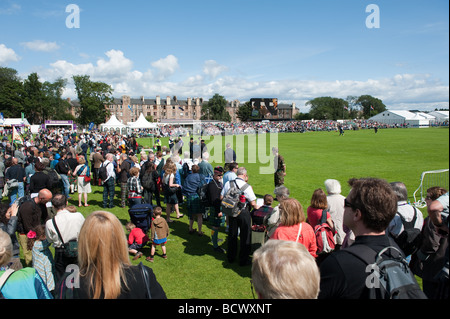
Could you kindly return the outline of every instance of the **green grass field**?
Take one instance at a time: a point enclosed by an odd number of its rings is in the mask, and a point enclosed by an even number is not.
[[[291,191],[291,197],[298,199],[306,211],[313,191],[318,187],[324,188],[324,181],[329,178],[335,178],[341,182],[344,196],[350,191],[346,181],[353,177],[377,177],[392,181],[401,181],[406,184],[411,202],[414,190],[418,187],[422,171],[449,168],[449,133],[447,128],[430,128],[428,129],[391,129],[379,130],[376,135],[373,130],[347,131],[343,137],[336,132],[278,133],[277,145],[285,158],[287,169],[285,184]],[[188,233],[188,221],[186,216],[170,225],[171,233],[167,246],[168,260],[160,259],[161,251],[157,251],[154,263],[147,262],[142,258],[134,263],[142,262],[153,269],[159,281],[165,290],[168,298],[175,299],[203,298],[216,299],[252,298],[250,286],[251,266],[242,267],[227,262],[226,257],[213,251],[209,236],[199,237]],[[248,167],[249,181],[258,197],[268,193],[272,194],[274,189],[273,174],[260,174],[260,168],[272,165],[268,163],[258,163],[271,157],[270,135],[261,135],[257,137],[244,138],[240,136],[233,138],[237,147],[244,139],[243,154],[237,159],[241,166]],[[91,207],[81,207],[80,211],[86,215],[100,208],[102,201],[102,188],[93,186],[93,193],[88,196]],[[205,140],[214,158],[223,153],[223,148],[214,147],[214,143],[223,142],[230,137],[212,137]],[[129,218],[128,211],[117,206],[110,211],[117,215],[124,225]],[[152,143],[150,138],[138,139],[139,144],[149,147]],[[226,234],[223,228],[219,236],[226,250]],[[77,194],[73,194],[70,203],[78,205]],[[261,155],[254,156],[260,145],[262,149]],[[143,250],[145,256],[149,255],[150,247]],[[208,236],[210,232],[209,227],[202,229]],[[217,160],[213,165],[223,164],[222,160]],[[167,139],[163,139],[163,145],[167,145]],[[120,193],[117,186],[116,193]],[[116,205],[120,204],[116,198]]]

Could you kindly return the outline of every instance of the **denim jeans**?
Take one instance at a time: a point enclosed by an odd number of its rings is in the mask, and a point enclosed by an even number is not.
[[[18,199],[24,196],[24,183],[19,181],[18,186],[19,184],[18,188],[11,189],[10,192],[10,205],[11,205]]]
[[[69,198],[70,195],[70,185],[69,181],[68,176],[64,174],[60,174],[62,181],[63,185],[62,190],[62,194]]]
[[[115,193],[115,182],[114,178],[109,178],[103,185],[103,207],[106,208],[108,207],[111,208],[114,206],[113,203],[113,201]],[[108,200],[109,198],[109,202]]]

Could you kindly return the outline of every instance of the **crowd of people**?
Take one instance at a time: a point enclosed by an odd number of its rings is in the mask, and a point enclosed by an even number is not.
[[[286,164],[278,149],[273,148],[276,166],[274,170],[274,193],[265,195],[262,203],[256,198],[247,169],[239,164],[229,144],[224,151],[225,164],[214,167],[209,162],[209,153],[203,143],[190,140],[185,147],[181,137],[169,140],[169,147],[158,142],[151,151],[140,150],[135,138],[112,133],[91,133],[79,134],[71,131],[56,130],[26,137],[24,144],[13,148],[7,137],[3,139],[0,160],[0,185],[3,195],[0,211],[0,298],[167,298],[150,266],[135,266],[129,261],[143,257],[142,249],[146,244],[152,248],[146,260],[153,263],[156,247],[161,246],[164,258],[170,258],[167,243],[173,218],[189,218],[189,234],[206,236],[203,223],[207,220],[211,226],[211,236],[214,252],[225,255],[229,263],[252,267],[252,286],[259,298],[317,299],[370,298],[374,288],[367,285],[367,265],[375,262],[378,255],[385,259],[401,259],[408,263],[407,271],[415,284],[414,274],[423,278],[423,289],[413,297],[435,299],[448,298],[448,190],[437,186],[427,190],[428,217],[424,220],[421,212],[407,202],[407,190],[403,183],[372,178],[352,179],[348,181],[351,189],[347,196],[341,195],[341,183],[335,179],[324,180],[324,187],[311,191],[311,201],[305,209],[284,184]],[[131,222],[126,223],[127,237],[121,221],[109,211],[116,203],[126,209],[145,203],[152,207],[153,218],[150,229],[144,231]],[[68,200],[78,192],[78,206],[89,206],[89,195],[92,191],[91,185],[103,187],[103,201],[98,210],[84,217]],[[277,130],[294,131],[305,127],[296,122],[275,123]],[[221,227],[225,227],[228,235],[227,247],[219,246],[218,234]],[[204,126],[204,131],[209,133],[230,128],[216,124]],[[259,232],[262,246],[252,253],[252,238]],[[75,282],[70,271],[75,264],[80,278],[77,285],[66,284]],[[319,129],[336,129],[324,121]],[[239,126],[242,134],[255,125]],[[260,128],[272,130],[260,122]],[[115,202],[116,188],[120,199]],[[54,255],[48,248],[54,246]]]

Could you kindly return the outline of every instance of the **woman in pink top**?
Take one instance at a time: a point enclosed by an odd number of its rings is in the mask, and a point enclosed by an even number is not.
[[[307,210],[307,221],[312,227],[314,229],[321,219],[323,210],[326,210],[328,206],[327,200],[327,196],[323,190],[320,188],[315,190],[313,194],[311,199],[311,203]],[[331,216],[328,211],[326,212],[327,216],[326,219],[331,228],[334,229],[334,224],[332,220]]]
[[[305,222],[305,214],[302,205],[295,198],[287,198],[281,202],[279,207],[280,217],[280,224],[270,238],[273,239],[298,242],[304,245],[312,256],[316,259],[317,255],[316,253],[317,249],[316,239],[313,228],[309,224]]]

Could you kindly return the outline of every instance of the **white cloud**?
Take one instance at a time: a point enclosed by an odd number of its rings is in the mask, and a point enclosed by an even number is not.
[[[26,42],[22,42],[21,45],[28,49],[33,50],[31,51],[50,52],[55,51],[59,49],[61,47],[55,42],[47,42],[40,40],[33,40],[35,41]]]
[[[215,79],[222,73],[228,70],[227,66],[221,65],[214,60],[208,60],[204,62],[203,73],[207,75],[210,79]]]
[[[152,63],[151,64],[152,66],[158,70],[155,80],[160,81],[162,81],[174,74],[179,67],[178,60],[174,55],[168,55],[167,57],[159,59],[159,60]]]
[[[150,63],[151,68],[144,70],[133,70],[133,62],[125,56],[121,50],[111,50],[105,53],[106,58],[99,58],[95,64],[91,63],[77,64],[62,60],[50,64],[51,68],[42,72],[42,77],[49,81],[58,77],[71,79],[72,75],[84,74],[90,75],[92,80],[105,82],[113,86],[115,98],[125,94],[134,97],[145,96],[150,98],[155,96],[176,95],[181,99],[189,97],[201,97],[208,99],[218,92],[229,100],[239,99],[241,101],[247,101],[252,97],[278,98],[280,102],[285,103],[295,102],[302,112],[310,111],[305,106],[306,101],[323,96],[331,96],[345,99],[349,95],[371,95],[382,100],[385,105],[389,108],[432,110],[448,105],[449,97],[449,85],[427,74],[398,74],[394,76],[380,79],[368,79],[363,81],[347,80],[326,81],[314,80],[297,80],[259,81],[251,77],[223,74],[230,69],[212,60],[205,61],[202,69],[195,75],[190,75],[186,78],[178,81],[169,81],[169,77],[176,74],[180,67],[177,57],[170,55]],[[73,89],[69,85],[66,94],[73,94]]]
[[[0,66],[4,65],[8,65],[11,62],[16,62],[20,60],[20,57],[16,54],[14,50],[5,46],[4,44],[0,44]]]

